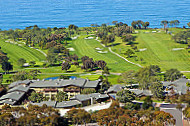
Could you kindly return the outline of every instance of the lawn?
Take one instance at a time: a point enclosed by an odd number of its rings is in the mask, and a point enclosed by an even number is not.
[[[141,64],[142,66],[155,65],[159,65],[162,69],[164,72],[166,69],[175,68],[181,71],[189,71],[190,69],[190,54],[186,49],[178,50],[172,50],[175,48],[185,48],[188,46],[186,45],[177,43],[172,40],[171,39],[171,35],[169,35],[163,32],[157,33],[145,33],[141,31],[139,34],[135,34],[137,37],[135,42],[139,44],[137,44],[138,49],[147,49],[142,51],[136,52],[135,53],[132,58],[128,58],[130,61]],[[132,48],[128,45],[127,45],[120,40],[122,39],[117,38],[115,44],[117,44],[116,46],[112,47],[112,50],[124,56],[123,54],[128,48]],[[142,57],[143,61],[140,60]]]
[[[40,52],[35,49],[27,47],[28,46],[18,46],[18,45],[6,42],[3,42],[6,40],[0,39],[0,45],[2,50],[6,53],[7,53],[7,55],[12,63],[13,63],[15,69],[16,67],[17,69],[17,62],[19,58],[24,58],[27,62],[32,61],[36,61],[36,62],[38,65],[43,63],[40,63],[45,60],[45,56]]]
[[[133,69],[134,70],[140,69],[139,68],[139,67],[135,65],[131,64],[120,58],[114,54],[110,53],[107,48],[104,48],[98,41],[94,40],[85,40],[83,37],[85,36],[82,36],[77,39],[71,42],[71,45],[75,50],[74,54],[75,52],[80,57],[85,56],[89,56],[89,57],[94,59],[95,60],[104,60],[107,64],[107,65],[111,70],[109,71],[114,72],[122,72]],[[102,52],[106,52],[107,50],[107,53],[98,53],[98,50],[94,48],[100,48]]]

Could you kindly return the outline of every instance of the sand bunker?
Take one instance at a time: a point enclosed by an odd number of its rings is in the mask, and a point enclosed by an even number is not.
[[[104,49],[98,48],[94,48],[97,50],[102,50]]]
[[[66,48],[70,50],[68,51],[75,51],[75,49],[73,48]]]
[[[88,38],[83,38],[86,39],[94,39],[94,37],[86,37]]]
[[[173,48],[172,51],[183,50],[185,48]]]
[[[108,53],[108,51],[96,51],[99,53]]]
[[[148,49],[146,48],[142,48],[144,49],[139,49],[139,51],[146,51]]]

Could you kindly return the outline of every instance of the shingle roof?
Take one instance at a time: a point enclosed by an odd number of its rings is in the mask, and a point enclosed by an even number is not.
[[[90,94],[80,94],[73,96],[75,97],[70,98],[70,100],[79,100],[80,102],[90,100],[91,98],[95,98],[96,100],[104,98],[108,98],[110,97],[106,94],[94,93]]]
[[[8,89],[8,93],[15,91],[17,91],[28,92],[29,88],[29,86],[26,87],[22,85],[19,85],[15,87],[10,89],[9,91]]]
[[[83,87],[86,81],[87,80],[81,79],[77,79],[73,80],[62,80],[48,81],[35,81],[35,82],[30,84],[30,87],[33,88],[48,87],[62,87],[72,85],[80,87]]]
[[[29,84],[33,81],[29,80],[25,80],[21,81],[18,81],[14,82],[9,85],[9,88],[12,88],[18,85],[24,83],[25,84]]]
[[[110,97],[106,94],[94,93],[87,95],[96,99],[96,100],[99,99],[105,98],[109,98]]]
[[[83,94],[78,94],[80,95],[76,95],[73,97],[69,99],[72,100],[79,100],[80,102],[90,100],[91,99],[89,95]]]
[[[166,81],[161,83],[163,83],[163,86],[167,86],[166,87],[171,85],[172,86],[174,89],[175,90],[179,93],[185,94],[188,88],[186,85],[187,82],[190,82],[190,80],[189,80],[185,78],[181,78],[173,82],[166,82]],[[170,84],[174,84],[172,85]]]
[[[143,95],[148,96],[152,96],[152,95],[151,91],[147,90],[133,89],[129,89],[130,91],[135,93],[137,95]]]
[[[13,105],[17,102],[16,101],[11,99],[8,99],[0,101],[0,104],[6,104]]]
[[[122,90],[122,85],[114,85],[108,89],[107,93],[113,92],[117,92]]]
[[[84,84],[84,88],[96,88],[100,82],[101,81],[95,80],[97,81],[87,81],[85,85]]]
[[[14,92],[8,93],[4,95],[0,98],[0,101],[7,99],[12,99],[17,101],[21,99],[19,98],[22,98],[25,93],[23,92],[16,91]]]
[[[60,108],[73,107],[81,104],[82,103],[76,100],[72,100],[70,101],[65,101],[57,103],[56,108]]]
[[[57,102],[55,101],[43,101],[39,103],[30,103],[33,105],[43,106],[45,104],[48,106],[55,107]]]

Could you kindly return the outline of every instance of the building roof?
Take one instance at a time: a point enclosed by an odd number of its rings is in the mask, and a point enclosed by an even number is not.
[[[89,100],[92,98],[96,99],[96,100],[105,98],[109,98],[110,97],[106,94],[94,93],[90,94],[80,94],[73,96],[75,97],[70,98],[70,100],[77,100],[81,102]]]
[[[10,99],[7,99],[0,101],[1,106],[3,104],[5,104],[13,105],[17,102],[14,100]]]
[[[55,107],[57,103],[56,101],[43,101],[39,103],[30,103],[33,105],[43,106],[44,104],[48,106]]]
[[[138,96],[143,96],[143,95],[147,96],[151,96],[154,95],[150,92],[152,91],[147,90],[133,89],[129,89],[130,91],[134,93]]]
[[[72,100],[77,100],[81,102],[86,101],[91,99],[92,98],[88,95],[84,94],[78,94],[80,95],[76,95],[73,97],[69,99]]]
[[[27,92],[28,92],[29,88],[29,86],[17,85],[19,86],[14,87],[9,90],[8,89],[8,93],[16,91]]]
[[[63,87],[72,85],[74,86],[83,87],[86,81],[85,79],[75,79],[71,80],[61,80],[47,81],[35,81],[35,82],[30,84],[30,87],[32,88],[36,88],[51,87]]]
[[[113,93],[113,92],[117,93],[117,92],[122,90],[122,85],[114,85],[108,89],[107,93]]]
[[[178,92],[176,93],[182,94],[180,93],[185,94],[186,94],[188,87],[186,85],[187,82],[190,82],[190,80],[189,80],[185,78],[181,78],[172,82],[167,82],[169,81],[161,82],[164,84],[162,85],[168,87],[169,86],[173,87],[174,90]]]
[[[81,102],[80,102],[76,100],[72,100],[70,101],[65,101],[57,103],[56,108],[62,108],[73,107],[77,105],[81,105]]]
[[[18,81],[14,82],[9,85],[9,88],[12,88],[20,84],[27,84],[27,85],[31,83],[33,81],[29,80],[25,80],[21,81]]]
[[[94,81],[87,81],[85,85],[84,84],[84,88],[96,88],[100,83],[100,81],[98,80]]]
[[[106,94],[94,93],[90,94],[87,96],[95,98],[96,100],[105,98],[109,98],[110,97]]]
[[[11,92],[4,95],[0,98],[0,101],[7,99],[11,99],[17,101],[18,101],[22,98],[25,93],[26,92],[22,92],[16,91],[15,92]]]

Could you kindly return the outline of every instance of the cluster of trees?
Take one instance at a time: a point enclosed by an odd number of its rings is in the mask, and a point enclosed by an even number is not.
[[[161,25],[164,26],[164,29],[168,28],[166,27],[170,25],[171,27],[175,26],[175,27],[180,24],[179,20],[175,20],[171,21],[163,20],[162,22],[161,20]]]
[[[101,110],[96,112],[90,113],[86,111],[83,109],[76,109],[74,108],[67,112],[67,116],[72,123],[73,125],[84,124],[84,125],[90,122],[96,122],[100,125],[132,125],[130,126],[137,125],[145,126],[149,125],[153,126],[169,124],[175,124],[175,120],[171,114],[161,111],[151,110],[131,110],[123,108],[122,109],[119,105],[119,102],[115,101],[113,101],[113,102],[110,107],[111,108]]]
[[[28,71],[20,71],[11,76],[10,77],[10,78],[12,82],[20,80],[24,80],[28,79],[33,80],[37,79],[39,75],[39,73],[42,73],[38,70],[29,70],[31,71],[26,72]]]
[[[56,126],[61,125],[66,126],[68,123],[64,117],[61,117],[58,111],[51,107],[47,107],[47,105],[44,105],[41,107],[34,105],[29,105],[27,109],[22,107],[11,107],[8,105],[4,105],[0,111],[0,124],[1,126],[16,125],[22,126],[31,125],[29,126],[36,125],[52,125]]]
[[[9,62],[9,58],[7,57],[6,53],[5,53],[1,50],[1,46],[0,48],[0,65],[2,66],[2,70],[6,71],[5,72],[5,73],[11,71],[9,70],[13,70],[13,65]]]
[[[190,38],[190,31],[180,31],[182,32],[177,33],[173,36],[172,37],[172,38],[175,42],[184,44],[188,44],[188,45],[187,49],[190,49],[190,40],[189,42]]]
[[[82,62],[81,70],[82,69],[83,69],[87,71],[90,69],[91,70],[97,69],[101,69],[105,72],[103,73],[109,74],[109,70],[106,66],[107,64],[106,62],[102,60],[94,61],[93,58],[89,58],[88,56],[84,56],[80,58]],[[79,67],[79,58],[75,53],[74,55],[70,55],[64,58],[65,61],[62,62],[62,70],[65,70],[67,73],[67,69],[68,71],[71,67],[71,65],[75,65]]]
[[[139,88],[142,89],[149,89],[153,93],[154,97],[161,98],[163,97],[163,86],[161,82],[162,80],[161,76],[158,74],[162,72],[161,71],[160,67],[156,65],[150,65],[150,66],[139,69],[140,70],[136,72],[132,70],[130,71],[124,72],[122,75],[121,81],[127,84],[131,84],[131,85],[135,83],[139,83]],[[183,74],[181,72],[176,69],[169,69],[168,71],[167,69],[164,75],[164,80],[167,81],[173,81],[182,77]]]
[[[130,26],[128,26],[128,25],[121,22],[119,24],[117,21],[113,21],[113,24],[116,26],[107,26],[106,24],[102,24],[101,29],[98,29],[96,35],[100,38],[102,43],[106,46],[110,43],[113,43],[115,40],[115,36],[125,38],[127,38],[122,40],[131,41],[135,39],[133,38],[134,39],[129,38],[132,37],[127,35],[129,35],[133,32],[133,28]]]
[[[143,26],[145,29],[151,24],[148,22],[144,22],[141,20],[136,20],[138,21],[133,21],[131,24],[131,26],[135,29],[141,29]]]
[[[58,49],[61,44],[65,44],[66,46],[67,42],[66,41],[70,39],[69,35],[74,34],[73,28],[75,30],[77,29],[75,25],[70,25],[69,27],[69,31],[64,28],[49,28],[49,27],[46,29],[40,28],[36,25],[33,26],[26,27],[24,30],[15,29],[17,30],[11,30],[11,29],[6,31],[6,30],[1,32],[4,33],[4,36],[8,36],[8,38],[12,39],[16,41],[16,40],[20,40],[20,39],[24,40],[27,46],[38,46],[41,48],[50,48],[54,46],[56,46]],[[72,32],[70,31],[71,29],[72,31]]]
[[[81,67],[81,69],[85,69],[87,72],[90,68],[91,70],[99,68],[103,70],[106,66],[108,64],[106,62],[102,60],[94,61],[93,58],[89,58],[88,56],[83,56],[81,59],[81,60],[83,64]]]

